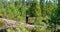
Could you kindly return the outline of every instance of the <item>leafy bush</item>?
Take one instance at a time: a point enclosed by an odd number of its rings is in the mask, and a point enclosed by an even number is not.
[[[59,30],[58,28],[56,32],[60,32],[60,28]]]

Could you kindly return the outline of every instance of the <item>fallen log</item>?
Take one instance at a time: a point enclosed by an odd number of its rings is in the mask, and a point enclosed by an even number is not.
[[[10,28],[8,27],[17,28],[15,27],[19,26],[23,25],[27,28],[30,28],[28,27],[33,28],[40,27],[36,25],[32,25],[28,24],[28,25],[24,23],[12,20],[4,19],[5,18],[0,18],[1,21],[2,19],[4,23],[5,21],[5,25],[0,27],[0,31],[2,29]],[[17,25],[17,26],[16,26],[16,25]]]

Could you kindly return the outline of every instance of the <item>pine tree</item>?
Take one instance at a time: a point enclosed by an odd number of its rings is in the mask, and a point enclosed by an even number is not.
[[[30,16],[31,17],[35,17],[35,20],[33,24],[41,24],[41,11],[40,4],[37,0],[33,0],[33,1],[29,9],[28,8],[28,12]]]
[[[29,9],[29,13],[31,17],[35,17],[33,16],[38,17],[41,15],[41,11],[40,6],[38,1],[34,0],[30,8]]]

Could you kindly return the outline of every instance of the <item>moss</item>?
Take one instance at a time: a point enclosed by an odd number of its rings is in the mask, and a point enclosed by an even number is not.
[[[2,20],[0,20],[0,26],[4,26],[5,24],[6,23]]]

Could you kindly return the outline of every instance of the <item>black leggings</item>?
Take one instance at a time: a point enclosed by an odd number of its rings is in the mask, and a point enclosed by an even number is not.
[[[28,17],[26,17],[26,23],[28,23]]]

